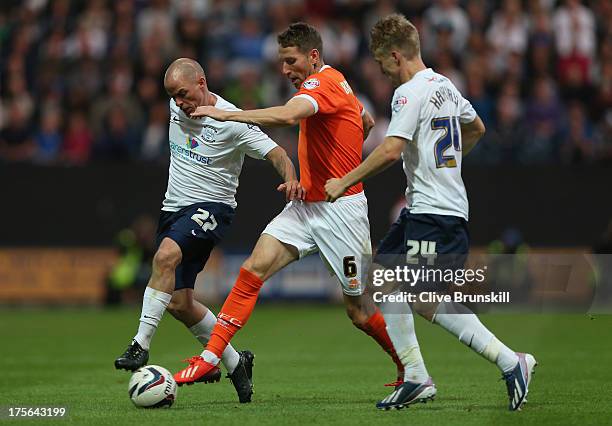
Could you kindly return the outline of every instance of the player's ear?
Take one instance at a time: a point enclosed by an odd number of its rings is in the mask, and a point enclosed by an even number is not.
[[[309,57],[310,57],[310,61],[313,66],[319,63],[320,61],[320,51],[319,53],[318,49],[311,49]]]
[[[396,51],[397,50],[392,50],[391,52],[391,56],[393,57],[395,64],[399,66],[401,61],[401,56],[400,52]]]

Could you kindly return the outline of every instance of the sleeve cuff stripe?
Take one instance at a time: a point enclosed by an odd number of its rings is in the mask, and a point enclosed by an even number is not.
[[[314,108],[315,112],[315,114],[318,112],[319,108],[317,101],[311,96],[307,94],[299,94],[294,97],[296,98],[303,98],[308,100],[309,101],[310,101]]]

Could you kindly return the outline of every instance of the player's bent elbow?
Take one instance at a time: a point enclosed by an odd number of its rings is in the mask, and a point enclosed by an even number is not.
[[[480,138],[484,136],[486,132],[486,128],[484,124],[484,123],[481,122],[481,125],[479,126],[478,133],[478,137]]]
[[[486,131],[486,128],[483,121],[479,118],[478,117],[475,123],[476,125],[474,130],[478,138],[483,137]]]
[[[387,163],[391,163],[397,161],[401,158],[401,151],[389,149],[388,148],[385,152],[385,158]]]

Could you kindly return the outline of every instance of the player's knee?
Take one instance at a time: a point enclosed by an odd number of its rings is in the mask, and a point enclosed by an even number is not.
[[[192,308],[192,304],[191,300],[186,299],[182,298],[176,299],[173,298],[167,307],[167,311],[175,318],[181,321],[189,316]]]
[[[368,317],[364,311],[358,306],[354,305],[350,305],[346,307],[346,311],[348,316],[351,320],[355,327],[362,329],[365,327],[368,321]]]
[[[181,258],[181,254],[180,251],[168,248],[160,247],[156,253],[153,259],[153,265],[156,270],[162,272],[169,272],[173,271],[180,262]]]

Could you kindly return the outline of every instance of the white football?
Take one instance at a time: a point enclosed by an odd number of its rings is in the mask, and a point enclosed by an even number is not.
[[[177,392],[177,385],[171,373],[166,369],[160,366],[154,365],[147,365],[134,372],[129,382],[128,389],[129,396],[133,403],[138,407],[150,408],[171,407],[176,398]]]

